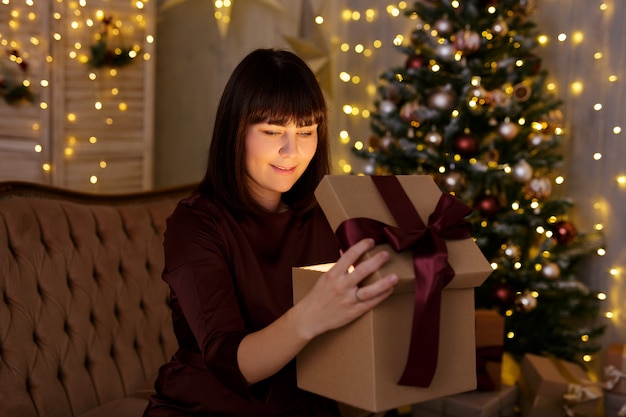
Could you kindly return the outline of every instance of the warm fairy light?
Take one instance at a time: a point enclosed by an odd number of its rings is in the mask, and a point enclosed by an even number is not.
[[[602,154],[598,152],[596,152],[595,154],[594,152],[593,159],[597,161],[601,159],[602,158]]]
[[[560,33],[557,37],[558,41],[563,42],[567,39],[567,35],[563,33]]]
[[[564,183],[565,181],[564,177],[562,176],[557,176],[554,181],[557,185],[560,185]]]
[[[355,149],[360,151],[360,150],[364,149],[364,143],[361,141],[356,141],[353,146],[354,148]]]
[[[545,35],[540,35],[538,38],[538,40],[539,44],[544,45],[548,43],[548,37]]]
[[[614,317],[614,313],[610,311],[609,311],[605,313],[605,317],[609,319],[612,319]]]
[[[323,17],[318,15],[314,19],[315,23],[319,25],[323,24],[324,20]]]
[[[599,248],[596,253],[600,256],[605,256],[606,254],[606,250],[603,248]]]
[[[93,175],[89,178],[89,182],[92,184],[96,184],[98,181],[98,177],[94,175]]]
[[[583,355],[582,360],[585,362],[591,362],[592,360],[592,356],[588,354],[584,354],[586,355]]]
[[[580,81],[574,81],[570,86],[570,88],[573,94],[578,95],[582,93],[583,89],[583,83]]]
[[[626,175],[621,175],[616,178],[617,183],[621,186],[625,186],[626,184]]]
[[[622,129],[621,128],[620,126],[615,126],[612,131],[615,135],[619,135],[620,134]]]
[[[43,149],[43,148],[40,144],[36,144],[38,145],[35,145],[34,149],[36,153],[41,153]]]
[[[577,31],[573,33],[572,39],[575,44],[579,44],[583,42],[584,38],[584,34],[581,32],[579,31]]]
[[[612,268],[609,270],[609,274],[614,277],[620,276],[619,275],[619,269],[617,268]]]
[[[597,297],[598,299],[603,301],[607,299],[607,295],[605,293],[601,292],[600,291],[597,295]]]

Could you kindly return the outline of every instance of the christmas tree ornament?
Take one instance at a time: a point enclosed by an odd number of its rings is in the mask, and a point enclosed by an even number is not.
[[[549,111],[546,120],[548,127],[545,131],[553,132],[557,129],[562,128],[563,124],[563,115],[561,110],[553,110]]]
[[[394,84],[389,85],[385,92],[385,98],[395,104],[399,103],[402,97],[401,93],[400,92],[400,87],[394,83]]]
[[[435,50],[436,55],[442,60],[446,62],[451,62],[454,60],[454,56],[456,52],[456,50],[453,44],[449,42],[443,42],[445,43],[438,44]]]
[[[506,309],[510,308],[513,304],[515,300],[515,294],[513,289],[510,284],[504,282],[500,282],[492,285],[489,289],[489,296],[490,300],[493,304],[501,309]]]
[[[577,230],[573,223],[566,220],[562,220],[555,223],[552,228],[553,236],[559,244],[564,245],[571,243],[576,238],[577,234]]]
[[[363,173],[370,176],[376,174],[376,165],[375,160],[369,160],[363,167]]]
[[[515,261],[520,259],[521,257],[521,250],[519,246],[513,243],[509,243],[504,246],[503,250],[503,254],[508,258]]]
[[[550,197],[552,190],[552,184],[550,179],[546,177],[535,177],[530,180],[524,187],[525,197],[529,200],[536,199],[542,201]]]
[[[442,111],[448,111],[452,109],[455,105],[456,99],[456,94],[452,91],[451,86],[446,86],[444,87],[439,87],[433,91],[429,96],[427,102],[429,107]]]
[[[381,137],[380,145],[380,149],[384,151],[388,151],[394,146],[398,144],[398,140],[389,133],[387,133],[382,139]]]
[[[489,96],[491,105],[496,107],[509,108],[511,101],[511,96],[501,89],[495,89],[490,92]]]
[[[533,176],[533,169],[527,161],[522,159],[513,166],[512,169],[511,174],[514,180],[521,183],[525,183],[531,180]]]
[[[424,142],[430,145],[438,147],[442,142],[442,136],[439,132],[435,130],[431,130],[424,135]]]
[[[533,311],[537,306],[537,300],[530,292],[526,291],[516,295],[514,305],[515,305],[515,309],[519,312],[527,313]]]
[[[448,192],[457,193],[463,191],[466,187],[466,180],[465,176],[461,173],[456,171],[451,171],[436,177],[436,181],[439,186],[443,191]]]
[[[494,24],[492,28],[492,33],[493,33],[501,37],[503,37],[508,33],[509,29],[509,28],[505,20],[501,18],[499,18]]]
[[[483,217],[491,219],[497,215],[501,208],[499,200],[495,196],[491,195],[484,195],[477,198],[474,205],[475,210]]]
[[[477,51],[480,47],[481,38],[479,34],[472,30],[468,29],[464,29],[456,33],[454,43],[455,48],[468,55],[473,53]]]
[[[516,123],[510,121],[509,118],[506,118],[505,121],[500,124],[498,128],[498,132],[501,137],[507,140],[511,140],[515,138],[519,131],[519,125]]]
[[[396,104],[390,100],[384,99],[386,100],[381,100],[380,104],[379,105],[379,111],[383,116],[387,116],[397,110]]]
[[[427,66],[428,62],[426,58],[422,55],[410,55],[407,59],[405,63],[405,69],[409,70],[418,70],[423,68]]]
[[[443,34],[448,34],[452,33],[453,29],[453,25],[452,23],[447,16],[444,16],[444,17],[438,20],[434,23],[433,27],[440,35]]]
[[[519,83],[514,86],[513,93],[514,100],[519,103],[522,103],[526,101],[531,97],[532,89],[528,84],[524,83]]]
[[[559,277],[560,275],[560,268],[557,263],[548,261],[542,266],[541,273],[545,278],[550,279],[555,279]]]
[[[490,164],[496,164],[499,162],[500,156],[500,152],[495,148],[490,148],[484,155],[485,160]]]
[[[403,121],[407,123],[414,122],[422,122],[417,111],[419,108],[419,104],[417,100],[413,100],[403,104],[400,109],[400,116]]]
[[[476,155],[478,151],[478,141],[475,136],[470,134],[464,133],[454,138],[452,143],[452,147],[453,151],[463,157],[468,158]]]
[[[547,135],[541,132],[534,131],[528,135],[528,143],[531,148],[536,148],[541,146],[549,142],[551,138]]]

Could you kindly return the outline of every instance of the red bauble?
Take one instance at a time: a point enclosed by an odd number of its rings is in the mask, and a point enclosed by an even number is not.
[[[570,243],[575,239],[577,235],[577,231],[575,227],[571,222],[564,220],[555,223],[552,228],[554,238],[555,238],[558,243],[564,245]]]
[[[458,136],[453,140],[452,147],[453,151],[466,158],[471,157],[476,155],[478,151],[478,142],[475,136],[468,134],[463,134]]]
[[[488,218],[492,218],[500,211],[501,207],[499,201],[495,196],[491,195],[485,195],[476,199],[474,207],[480,214],[482,216]]]
[[[490,298],[494,305],[500,308],[506,309],[510,308],[514,304],[515,300],[515,294],[512,288],[509,284],[505,283],[495,283],[490,289]]]
[[[407,58],[407,59],[405,63],[405,67],[407,70],[411,70],[411,69],[415,70],[420,69],[426,66],[427,64],[427,59],[422,55],[412,55]]]

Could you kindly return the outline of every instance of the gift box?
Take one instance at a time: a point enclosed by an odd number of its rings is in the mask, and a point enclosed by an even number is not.
[[[377,177],[357,176],[326,176],[316,190],[316,197],[342,246],[348,246],[363,237],[359,232],[347,237],[346,224],[351,224],[350,231],[361,230],[349,222],[365,219],[366,228],[382,225],[387,232],[426,237],[405,250],[374,237],[380,243],[363,257],[367,258],[380,250],[388,250],[392,257],[381,269],[365,280],[370,282],[394,271],[400,278],[392,295],[377,307],[346,326],[319,336],[309,343],[296,359],[298,387],[371,412],[387,410],[442,396],[476,389],[476,350],[474,330],[474,287],[480,285],[493,270],[469,234],[455,234],[455,228],[467,213],[467,207],[454,197],[440,191],[429,175]],[[320,266],[293,268],[294,301],[296,302],[308,292],[323,272]],[[425,277],[421,269],[423,265],[439,272]],[[415,287],[429,282],[433,285],[415,291]],[[417,225],[407,225],[406,221],[422,223]],[[398,216],[398,207],[405,212]],[[443,249],[448,256],[440,256]],[[436,248],[440,254],[431,253]],[[436,231],[443,225],[443,231]]]
[[[475,313],[476,360],[477,366],[477,389],[480,391],[487,391],[498,390],[502,382],[502,367],[504,336],[504,319],[496,310],[477,309]]]
[[[601,409],[603,401],[603,392],[599,384],[590,381],[585,371],[577,364],[553,358],[549,358],[531,354],[526,354],[522,360],[519,384],[520,396],[520,406],[523,417],[547,417],[563,415],[580,416],[597,416]]]
[[[607,385],[607,387],[610,391],[615,393],[626,394],[626,345],[617,343],[610,345],[605,354],[605,378]]]
[[[476,391],[458,394],[413,405],[411,415],[413,417],[515,417],[515,405],[517,397],[517,386],[512,386],[502,385],[499,389],[494,391],[482,392]]]
[[[604,416],[607,417],[626,417],[626,396],[622,394],[614,393],[610,392],[606,392],[604,398],[604,407],[605,411]]]

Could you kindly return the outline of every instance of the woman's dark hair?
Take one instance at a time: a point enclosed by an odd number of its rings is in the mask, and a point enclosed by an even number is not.
[[[249,125],[269,121],[276,124],[286,124],[292,121],[298,125],[317,124],[318,142],[316,153],[302,176],[289,191],[283,194],[283,201],[294,210],[301,212],[307,211],[316,204],[313,192],[323,176],[329,173],[329,150],[326,101],[314,74],[304,61],[290,51],[271,49],[257,49],[246,56],[234,70],[224,89],[216,114],[206,173],[199,186],[200,192],[218,199],[232,210],[261,210],[253,198],[248,185],[246,170],[245,138]]]

